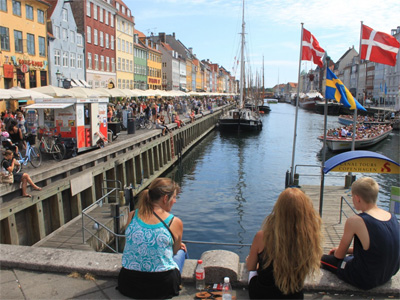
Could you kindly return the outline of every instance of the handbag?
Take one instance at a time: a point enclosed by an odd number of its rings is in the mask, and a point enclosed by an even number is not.
[[[8,183],[10,184],[14,183],[14,178],[13,173],[10,173],[6,174],[2,172],[0,174],[0,182],[3,183]]]

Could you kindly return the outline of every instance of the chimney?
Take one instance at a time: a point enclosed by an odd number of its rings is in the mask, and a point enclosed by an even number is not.
[[[159,33],[159,38],[162,43],[166,43],[166,34],[164,32],[160,32],[162,33]]]
[[[190,47],[188,49],[191,54],[193,54],[193,49],[194,48]]]
[[[172,35],[173,37],[175,40],[175,33],[174,31]]]

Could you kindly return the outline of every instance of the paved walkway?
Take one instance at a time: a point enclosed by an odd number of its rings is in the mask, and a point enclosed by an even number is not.
[[[117,283],[117,279],[113,278],[95,278],[89,275],[85,279],[85,275],[74,273],[68,274],[46,273],[16,269],[2,269],[0,272],[0,298],[3,299],[105,299],[129,299],[119,293],[116,289]],[[317,293],[305,293],[305,299],[371,299],[371,295],[337,294],[321,292]],[[172,299],[195,299],[196,290],[193,283],[184,283],[179,296]],[[243,288],[234,289],[237,299],[248,299],[248,291]],[[398,295],[390,297],[372,297],[375,299],[391,299],[398,298]]]

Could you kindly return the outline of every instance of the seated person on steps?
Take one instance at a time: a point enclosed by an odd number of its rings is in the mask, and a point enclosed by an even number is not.
[[[400,257],[400,238],[399,224],[396,217],[392,214],[377,207],[377,200],[379,189],[377,182],[373,179],[369,177],[363,177],[356,181],[352,185],[352,198],[355,209],[363,211],[361,213],[348,218],[345,224],[343,235],[338,247],[331,249],[328,255],[323,255],[321,261],[321,267],[335,273],[339,278],[348,283],[361,289],[367,290],[383,284],[390,280],[392,276],[396,274],[399,269]],[[354,248],[350,247],[354,238]]]

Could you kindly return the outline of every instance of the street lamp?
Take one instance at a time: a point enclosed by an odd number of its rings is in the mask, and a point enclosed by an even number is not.
[[[56,77],[58,81],[58,87],[60,87],[60,81],[62,78],[62,74],[58,69],[56,73],[55,72],[56,76]]]

